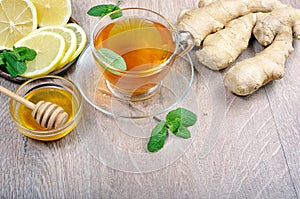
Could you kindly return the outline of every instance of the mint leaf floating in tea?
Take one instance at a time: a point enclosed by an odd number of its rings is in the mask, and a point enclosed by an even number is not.
[[[148,142],[148,151],[152,152],[156,152],[162,148],[164,144],[168,134],[168,129],[176,136],[182,138],[187,139],[191,137],[191,134],[188,128],[189,127],[195,124],[197,120],[197,115],[194,113],[186,109],[182,108],[178,108],[178,109],[170,111],[167,115],[166,117],[166,121],[160,121],[157,125],[152,131],[151,136]]]
[[[88,15],[98,17],[103,17],[108,14],[112,12],[120,9],[119,5],[121,4],[121,1],[118,1],[116,5],[110,4],[103,4],[95,6],[89,9],[87,13]],[[120,17],[122,16],[122,12],[120,11],[115,13],[110,16],[112,20]]]
[[[160,121],[152,131],[150,140],[149,141],[147,147],[150,152],[155,152],[161,149],[163,146],[167,137],[167,132],[166,123],[164,121]]]
[[[0,64],[1,68],[5,68],[9,74],[13,77],[17,77],[19,74],[23,74],[26,70],[27,69],[26,62],[34,60],[37,54],[35,51],[29,48],[25,47],[13,47],[13,50],[2,50],[4,51],[0,53]]]
[[[122,57],[113,51],[109,49],[105,48],[100,48],[97,52],[97,54],[101,60],[109,66],[111,66],[116,69],[124,71],[126,71],[127,67],[126,68],[126,63]],[[117,72],[114,71],[108,68],[106,67],[108,66],[103,65],[103,67],[111,72],[116,74]]]

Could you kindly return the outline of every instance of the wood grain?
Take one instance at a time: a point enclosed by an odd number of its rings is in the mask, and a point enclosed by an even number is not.
[[[197,107],[198,122],[192,129],[193,142],[181,157],[169,166],[152,172],[136,174],[113,169],[96,159],[88,150],[77,130],[60,140],[53,142],[40,142],[25,137],[18,133],[9,114],[9,100],[6,96],[0,95],[0,134],[0,198],[176,198],[295,198],[299,198],[300,194],[300,105],[299,101],[300,97],[300,69],[299,64],[300,42],[294,41],[295,52],[290,56],[286,65],[286,74],[283,79],[269,84],[250,96],[246,97],[238,97],[227,91],[222,82],[223,75],[227,71],[219,72],[211,71],[200,64],[195,58],[195,51],[191,52],[196,71],[191,91],[181,105],[187,107]],[[174,22],[180,10],[187,8],[195,8],[199,2],[194,0],[140,1],[129,0],[122,3],[122,7],[144,7],[152,9],[164,15]],[[73,16],[83,27],[88,34],[98,19],[86,15],[87,10],[92,6],[97,5],[100,1],[92,0],[79,1],[72,0]],[[253,41],[250,46],[238,59],[243,59],[253,55],[262,48]],[[1,78],[0,85],[15,91],[18,85]],[[294,6],[300,8],[300,2],[296,0],[285,0]],[[75,67],[65,75],[74,80]],[[109,128],[118,133],[122,133],[118,126]],[[100,3],[111,3],[111,1],[105,0]],[[105,131],[105,125],[98,131]],[[109,123],[110,119],[106,118],[105,122]],[[131,148],[137,146],[128,144]]]

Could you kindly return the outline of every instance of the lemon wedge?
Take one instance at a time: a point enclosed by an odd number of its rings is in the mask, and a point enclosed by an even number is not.
[[[40,28],[33,32],[33,34],[40,32],[45,32],[45,31],[57,33],[63,36],[66,45],[65,54],[59,64],[58,64],[56,69],[60,69],[61,68],[66,64],[68,63],[71,58],[74,54],[76,50],[77,46],[77,38],[75,33],[71,30],[67,28],[59,26],[46,26],[48,27],[44,27]]]
[[[25,46],[29,48],[33,49],[37,52],[37,56],[33,61],[27,62],[27,69],[24,74],[19,75],[28,78],[32,78],[42,76],[47,74],[55,70],[57,65],[65,55],[65,40],[60,34],[51,32],[40,32],[35,34],[31,34],[23,38],[13,45],[16,47]]]
[[[71,16],[72,13],[71,0],[31,0],[35,6],[37,11],[38,21],[38,23],[39,27],[50,26],[62,26],[66,24],[69,20]]]
[[[17,41],[30,33],[37,28],[37,14],[36,9],[34,5],[31,1],[27,0],[1,0],[0,3],[0,49],[11,49],[13,45]]]
[[[79,25],[75,23],[68,23],[65,27],[70,29],[74,32],[75,32],[77,39],[77,47],[75,52],[69,61],[70,62],[77,58],[78,56],[82,51],[86,45],[87,39],[86,33],[85,32],[83,28]]]

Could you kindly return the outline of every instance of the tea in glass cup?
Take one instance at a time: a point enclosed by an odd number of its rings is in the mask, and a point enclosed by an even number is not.
[[[106,82],[107,86],[113,95],[122,99],[131,100],[135,101],[148,99],[158,92],[164,78],[167,74],[175,60],[190,50],[194,45],[192,36],[182,38],[182,34],[178,33],[173,25],[169,21],[159,14],[151,10],[140,8],[126,8],[115,12],[121,12],[123,16],[113,20],[110,16],[116,13],[114,12],[100,19],[93,30],[91,41],[91,46],[94,58]],[[188,44],[185,48],[181,48],[181,42],[183,41]]]

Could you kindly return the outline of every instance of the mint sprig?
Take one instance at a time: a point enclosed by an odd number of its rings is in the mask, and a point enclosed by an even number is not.
[[[190,131],[187,128],[195,124],[197,120],[197,115],[194,113],[186,109],[182,108],[177,108],[177,109],[169,112],[166,117],[166,121],[163,120],[158,123],[152,130],[150,139],[149,139],[147,147],[149,152],[156,152],[163,148],[165,142],[168,136],[168,130],[170,130],[175,136],[187,139],[191,137]]]
[[[3,50],[0,54],[0,67],[6,69],[9,74],[13,77],[17,77],[19,74],[23,74],[26,70],[27,69],[26,62],[34,60],[37,54],[35,50],[25,47],[13,47],[13,50]]]
[[[106,48],[101,48],[96,52],[99,58],[105,63],[102,66],[107,70],[115,74],[119,74],[119,73],[109,68],[105,65],[106,64],[109,65],[107,66],[111,66],[114,68],[119,70],[126,71],[127,68],[125,60],[124,61],[123,57],[111,50]]]
[[[121,4],[121,1],[118,1],[116,5],[112,4],[103,4],[95,6],[89,9],[87,13],[88,15],[98,17],[103,17],[108,14],[112,12],[120,9],[119,5]],[[110,15],[111,19],[115,19],[120,17],[122,16],[122,12],[120,11],[121,12],[117,12]]]

